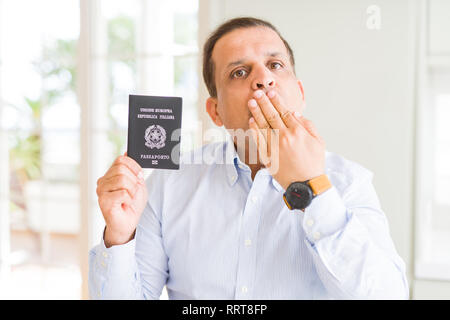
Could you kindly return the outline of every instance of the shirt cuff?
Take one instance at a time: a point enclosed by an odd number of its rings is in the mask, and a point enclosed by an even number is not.
[[[347,211],[342,199],[338,193],[336,188],[333,185],[333,187],[314,198],[310,205],[305,209],[303,222],[302,222],[304,231],[309,242],[313,244],[323,238],[333,234],[344,227],[347,222]]]
[[[105,245],[103,238],[99,247],[99,251],[97,255],[98,259],[98,263],[103,267],[107,269],[107,273],[112,276],[119,275],[125,275],[129,274],[134,273],[135,259],[135,249],[136,241],[134,237],[133,239],[126,243],[121,245],[114,245],[107,249]]]

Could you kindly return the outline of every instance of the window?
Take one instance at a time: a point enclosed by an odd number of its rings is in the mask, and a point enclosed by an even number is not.
[[[448,34],[450,23],[448,16],[450,5],[448,1],[436,0],[426,1],[426,9],[422,13],[423,20],[421,41],[423,48],[419,56],[419,99],[417,119],[417,152],[416,207],[415,276],[419,279],[450,280],[450,199],[449,195],[450,185],[450,127],[448,123],[450,118],[450,41]]]
[[[441,67],[429,69],[428,78],[428,87],[425,100],[423,114],[419,122],[422,126],[421,139],[421,161],[419,161],[419,170],[418,193],[420,198],[418,205],[418,234],[416,268],[416,277],[421,278],[429,278],[450,280],[450,199],[449,195],[450,185],[450,127],[448,123],[450,116],[450,72]]]
[[[83,247],[90,248],[99,243],[104,226],[102,215],[98,207],[95,191],[97,179],[104,174],[116,156],[124,153],[126,149],[126,135],[128,107],[128,93],[160,96],[179,95],[183,97],[182,129],[195,131],[197,123],[198,75],[197,13],[198,5],[196,0],[185,1],[179,0],[166,1],[148,0],[135,0],[126,2],[115,0],[91,1],[81,0],[81,15],[85,22],[82,26],[80,36],[80,68],[85,82],[80,84],[80,100],[82,112],[81,149],[82,184],[86,186],[81,192],[82,214],[82,225],[86,227],[82,231]],[[83,294],[87,296],[87,257],[82,261],[83,279]],[[194,146],[182,138],[181,147],[182,152]],[[148,175],[148,169],[143,172]]]
[[[45,0],[37,2],[22,0],[17,1],[3,0],[0,21],[1,64],[0,77],[1,86],[0,99],[0,147],[2,151],[0,155],[1,215],[0,231],[1,258],[3,282],[0,286],[0,297],[19,298],[78,298],[81,286],[78,257],[79,209],[80,144],[79,133],[80,123],[79,119],[80,111],[75,91],[76,51],[79,32],[78,0],[65,1]]]
[[[175,0],[167,1],[145,0],[70,0],[62,2],[55,0],[0,0],[0,182],[0,280],[0,297],[35,298],[87,298],[88,250],[100,241],[104,224],[95,193],[97,179],[102,176],[115,158],[126,151],[129,94],[183,96],[182,128],[188,133],[197,132],[198,116],[197,108],[199,75],[197,0]],[[182,139],[181,150],[186,151],[196,146],[195,139]]]

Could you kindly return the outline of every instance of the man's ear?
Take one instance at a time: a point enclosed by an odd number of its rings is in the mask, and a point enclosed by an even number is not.
[[[301,80],[297,80],[298,85],[301,91],[302,96],[302,100],[305,101],[304,90]]]
[[[209,97],[210,98],[206,99],[206,110],[211,118],[211,119],[216,125],[220,127],[224,125],[223,124],[222,120],[217,112],[217,98]]]

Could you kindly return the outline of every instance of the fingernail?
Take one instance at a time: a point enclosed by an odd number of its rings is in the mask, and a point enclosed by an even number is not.
[[[138,174],[138,178],[143,179],[144,177],[143,173],[141,170]]]
[[[295,117],[297,118],[301,118],[301,113],[299,111],[295,111],[294,114]]]
[[[254,96],[257,98],[261,98],[263,95],[263,91],[259,90],[257,90],[256,92],[255,90]]]
[[[269,98],[273,98],[275,95],[276,94],[274,90],[272,90],[268,92],[267,95]]]
[[[256,107],[257,105],[257,104],[256,100],[252,99],[250,100],[249,101],[249,106],[252,107]]]
[[[250,123],[254,123],[254,121],[255,121],[253,117],[250,117],[249,122]]]

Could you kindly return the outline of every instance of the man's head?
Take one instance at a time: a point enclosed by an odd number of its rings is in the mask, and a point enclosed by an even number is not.
[[[210,36],[204,45],[203,56],[203,77],[210,95],[206,102],[207,111],[215,124],[220,126],[224,124],[227,129],[247,129],[251,114],[248,108],[248,101],[253,98],[253,94],[258,88],[266,92],[273,89],[280,95],[287,108],[303,112],[304,102],[303,88],[295,73],[295,62],[292,50],[289,45],[281,36],[275,27],[263,20],[245,17],[229,20],[217,28]]]

